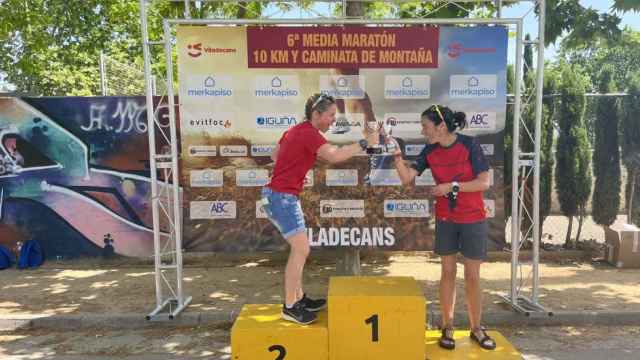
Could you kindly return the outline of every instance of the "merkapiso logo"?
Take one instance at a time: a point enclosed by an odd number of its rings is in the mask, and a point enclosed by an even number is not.
[[[409,199],[411,200],[384,200],[384,217],[422,217],[424,218],[429,217],[429,204],[428,200]]]
[[[260,156],[271,156],[273,153],[274,148],[275,150],[276,145],[269,145],[265,144],[263,145],[251,145],[251,156],[257,157]]]
[[[293,75],[283,75],[281,76],[256,76],[255,83],[256,87],[254,93],[255,96],[260,98],[263,97],[274,99],[282,99],[297,98],[299,95],[299,81],[297,76]]]
[[[190,170],[190,187],[219,187],[223,186],[223,171],[220,169],[206,169],[202,170]]]
[[[285,114],[287,115],[261,115],[256,117],[256,125],[259,130],[285,130],[297,124],[297,120],[295,115]]]
[[[430,76],[426,75],[387,75],[385,78],[385,99],[426,99],[430,98]]]
[[[358,173],[357,169],[327,169],[325,173],[326,177],[326,186],[358,186]]]
[[[187,54],[191,57],[196,58],[201,56],[203,52],[207,54],[223,54],[236,53],[238,49],[232,48],[217,48],[205,46],[203,49],[202,43],[187,44]]]
[[[468,129],[473,130],[496,130],[496,112],[467,112],[468,123],[469,125]]]
[[[354,75],[334,76],[322,75],[320,78],[320,92],[338,99],[363,99],[365,96],[365,78],[361,75]]]
[[[447,50],[448,48],[448,53],[449,58],[455,59],[459,57],[464,53],[475,53],[473,54],[482,53],[495,53],[497,48],[478,48],[464,47],[460,42],[455,42],[448,45]]]
[[[375,169],[370,172],[370,182],[372,186],[397,186],[401,185],[401,181],[397,172],[397,170],[393,169]]]
[[[196,97],[230,97],[233,95],[232,82],[232,78],[229,76],[211,76],[199,77],[192,77],[193,80],[188,84],[190,86],[187,90],[187,96]],[[195,83],[194,87],[191,86]]]
[[[259,186],[263,186],[267,184],[269,179],[268,169],[242,169],[240,170],[236,170],[236,185],[246,187]]]
[[[452,98],[496,98],[497,90],[497,75],[451,75],[450,80],[450,89],[449,96]]]

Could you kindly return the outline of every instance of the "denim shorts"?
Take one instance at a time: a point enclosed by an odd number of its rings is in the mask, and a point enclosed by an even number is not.
[[[277,192],[267,187],[263,187],[261,203],[263,208],[269,219],[276,227],[286,240],[301,231],[306,231],[306,227],[299,197],[293,194]]]

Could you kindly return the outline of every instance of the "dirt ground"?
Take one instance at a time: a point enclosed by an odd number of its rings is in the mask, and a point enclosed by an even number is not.
[[[62,263],[49,262],[39,269],[22,271],[14,270],[0,271],[0,316],[10,314],[27,314],[136,313],[146,314],[155,307],[155,287],[152,265],[115,265],[93,261]],[[550,310],[591,310],[640,311],[640,270],[623,270],[604,265],[561,260],[540,264],[540,303]],[[186,312],[238,311],[244,303],[282,303],[284,262],[264,257],[247,262],[228,263],[220,266],[212,264],[184,267],[185,294],[193,297],[193,302],[187,307]],[[428,300],[437,304],[437,290],[440,268],[438,259],[423,255],[418,256],[396,255],[388,259],[365,261],[362,265],[363,275],[413,276],[420,282]],[[485,263],[481,271],[485,311],[497,311],[505,307],[498,296],[506,293],[510,287],[510,262],[503,261]],[[312,296],[326,296],[329,277],[335,275],[335,267],[332,262],[313,260],[313,254],[305,272],[305,290]],[[464,312],[463,266],[458,267],[458,309]],[[530,272],[530,267],[520,269],[526,277]]]

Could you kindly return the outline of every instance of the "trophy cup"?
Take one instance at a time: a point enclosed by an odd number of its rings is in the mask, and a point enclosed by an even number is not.
[[[369,171],[364,178],[364,183],[367,185],[371,185],[376,182],[376,176],[382,176],[378,170],[393,168],[393,155],[398,146],[398,141],[391,136],[392,130],[391,125],[384,126],[382,122],[370,122],[366,124],[368,130],[374,131],[378,132],[379,136],[378,144],[371,145],[365,150],[369,158]]]

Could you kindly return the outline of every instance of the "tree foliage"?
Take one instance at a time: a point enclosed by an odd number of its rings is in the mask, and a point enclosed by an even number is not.
[[[620,192],[621,180],[620,157],[618,141],[618,98],[608,96],[597,98],[595,106],[596,113],[595,130],[595,145],[593,155],[593,165],[595,180],[592,208],[592,217],[597,224],[608,226],[615,222],[620,205]],[[611,93],[617,90],[613,78],[615,69],[610,65],[606,65],[601,71],[599,76],[598,91],[602,93]]]
[[[640,71],[630,76],[629,87],[627,88],[628,96],[622,98],[622,112],[620,128],[622,136],[621,143],[623,155],[622,159],[628,173],[628,180],[626,186],[627,210],[628,222],[640,225],[640,209],[638,209],[640,202],[640,122],[639,118],[640,110]]]

